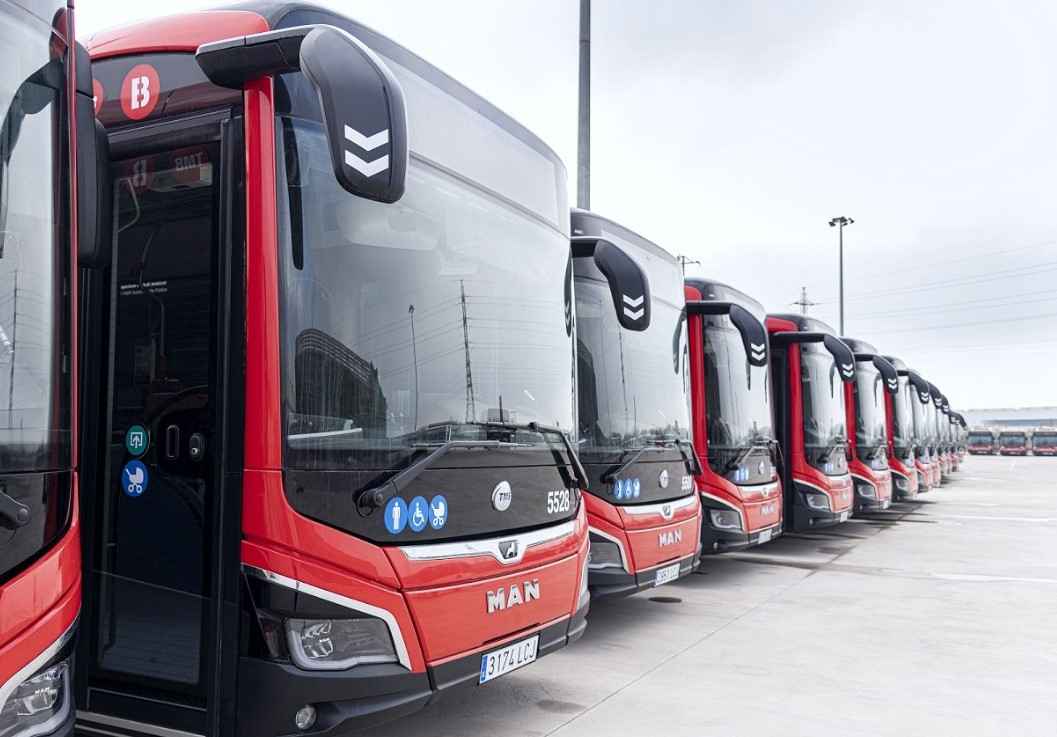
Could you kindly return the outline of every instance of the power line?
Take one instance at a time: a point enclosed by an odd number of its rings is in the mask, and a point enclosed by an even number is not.
[[[982,254],[921,264],[913,264],[914,269],[930,269],[934,267],[974,260],[989,258],[1000,255],[1049,246],[1057,245],[1057,240],[1049,240],[1042,242],[1000,250],[995,250]],[[873,280],[878,277],[906,273],[906,267],[883,272],[871,272],[869,275],[851,279],[857,281]],[[830,282],[807,285],[812,287],[828,286]]]
[[[954,312],[965,312],[969,309],[975,308],[992,310],[1017,305],[1052,302],[1057,301],[1055,297],[1022,300],[1011,302],[1004,301],[1016,297],[1030,295],[1034,293],[1025,293],[1021,295],[1011,295],[1006,297],[931,305],[890,311],[856,313],[850,316],[863,319],[910,315],[935,314]],[[1045,290],[1034,294],[1046,294],[1057,295],[1057,290]],[[987,304],[994,302],[997,304]]]
[[[921,327],[871,331],[874,334],[881,334],[928,331],[941,330],[952,328],[969,327],[991,324],[1018,322],[1030,320],[1034,320],[1057,317],[1057,313],[1046,313],[1044,314],[1025,316],[1018,316],[992,320],[983,320],[964,323],[955,323]]]
[[[935,281],[928,284],[907,287],[903,287],[856,295],[846,299],[855,300],[871,299],[884,296],[958,287],[982,283],[1032,276],[1036,274],[1057,271],[1057,262],[1045,262],[1043,263],[1006,271],[992,272],[992,274],[1004,274],[1000,276],[992,276],[976,275]],[[1011,271],[1026,271],[1026,273],[1007,273]],[[1038,268],[1044,266],[1049,268]]]

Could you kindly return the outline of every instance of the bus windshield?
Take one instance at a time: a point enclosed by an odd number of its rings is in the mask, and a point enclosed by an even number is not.
[[[1048,447],[1050,448],[1057,447],[1057,433],[1051,433],[1045,434],[1035,433],[1033,437],[1033,447]]]
[[[1000,436],[1000,444],[1004,446],[1019,447],[1024,447],[1026,444],[1026,436],[1022,433],[1002,433]]]
[[[881,373],[872,363],[858,362],[854,387],[857,453],[862,461],[870,461],[886,441],[885,402]]]
[[[770,381],[767,367],[750,365],[741,335],[726,316],[707,317],[704,329],[704,345],[707,439],[709,450],[738,450],[756,445],[773,437]]]
[[[915,443],[912,412],[913,390],[906,377],[899,377],[899,391],[892,397],[893,417],[893,443],[896,448],[904,449]]]
[[[620,452],[666,441],[688,439],[689,411],[687,396],[685,317],[681,310],[661,297],[682,297],[678,268],[673,266],[671,284],[678,290],[665,289],[666,285],[651,283],[651,323],[645,331],[631,331],[622,327],[617,319],[609,286],[593,279],[576,278],[576,302],[580,450],[583,454]]]
[[[0,468],[4,473],[63,469],[69,466],[70,440],[67,361],[68,333],[61,320],[63,269],[69,246],[66,193],[48,173],[68,170],[66,142],[62,133],[68,125],[63,87],[66,79],[61,57],[53,53],[64,45],[44,22],[29,23],[30,15],[4,13],[0,15],[0,118],[3,124],[0,133]]]
[[[833,356],[827,351],[810,344],[802,344],[800,352],[804,443],[806,448],[826,448],[832,444],[846,439],[846,423],[843,385]]]
[[[969,434],[967,442],[968,444],[976,446],[983,445],[989,446],[993,444],[993,437],[991,433],[978,433],[974,432]]]
[[[529,431],[531,423],[573,431],[572,328],[566,316],[570,257],[562,165],[405,69],[391,64],[407,94],[411,152],[405,195],[398,203],[387,205],[353,197],[340,188],[333,175],[323,126],[299,116],[280,114],[276,125],[280,251],[282,384],[287,467],[354,470],[398,468],[425,447],[454,440],[499,439],[544,450],[560,440],[555,434]],[[526,174],[514,180],[506,174],[511,160]],[[470,136],[476,145],[462,145],[457,136]],[[441,121],[451,136],[437,136]]]

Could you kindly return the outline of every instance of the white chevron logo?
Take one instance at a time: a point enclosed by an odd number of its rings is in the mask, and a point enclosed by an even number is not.
[[[765,344],[755,344],[750,342],[750,346],[751,358],[755,360],[763,360],[766,354],[765,351]]]
[[[380,146],[389,142],[389,130],[385,129],[369,137],[366,136],[348,125],[344,125],[344,134],[346,139],[363,150],[369,152]]]
[[[629,318],[633,320],[637,320],[641,318],[644,314],[644,307],[636,311],[629,310],[628,307],[624,307],[623,310],[624,314]]]
[[[627,295],[622,295],[624,301],[628,306],[633,308],[642,305],[644,300],[644,295],[640,295],[637,299],[633,299]]]
[[[371,162],[367,162],[350,152],[345,150],[345,164],[358,171],[366,177],[371,177],[389,168],[389,158],[388,154],[381,157]]]
[[[842,371],[845,375],[850,377],[854,375],[854,366],[850,364],[841,364]]]

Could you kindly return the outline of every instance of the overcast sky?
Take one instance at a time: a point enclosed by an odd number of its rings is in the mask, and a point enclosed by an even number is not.
[[[826,222],[843,214],[857,221],[845,231],[846,333],[908,361],[961,408],[1057,405],[1057,4],[1049,0],[888,0],[884,3],[843,0],[599,0],[593,10],[592,209],[623,223],[669,250],[700,261],[702,270],[759,298],[771,312],[789,311],[805,285],[813,315],[838,326],[838,232]],[[557,150],[575,181],[576,157],[578,0],[376,0],[326,2],[404,44],[519,119]],[[77,8],[80,34],[150,15],[160,6],[171,12],[206,6],[201,0],[167,0],[162,4],[113,0],[87,0]]]

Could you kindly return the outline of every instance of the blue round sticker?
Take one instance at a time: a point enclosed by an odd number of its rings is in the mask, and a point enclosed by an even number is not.
[[[392,534],[399,534],[404,528],[407,523],[408,515],[408,509],[406,504],[401,498],[393,498],[388,503],[385,510],[385,524],[388,531]]]
[[[614,483],[614,493],[615,497],[618,501],[623,499],[623,484],[622,480],[617,479]]]
[[[641,493],[641,486],[639,478],[635,478],[632,483],[633,487],[633,495],[635,498],[639,498]]]
[[[408,524],[414,532],[419,532],[423,530],[427,523],[427,519],[429,512],[428,505],[424,497],[418,496],[413,499],[408,506]]]
[[[144,464],[137,460],[130,460],[123,468],[121,476],[121,485],[126,494],[131,497],[138,497],[144,493],[148,485],[148,473]]]
[[[445,498],[442,494],[433,497],[429,504],[429,524],[434,530],[438,530],[442,529],[446,522],[448,514],[448,506]]]

